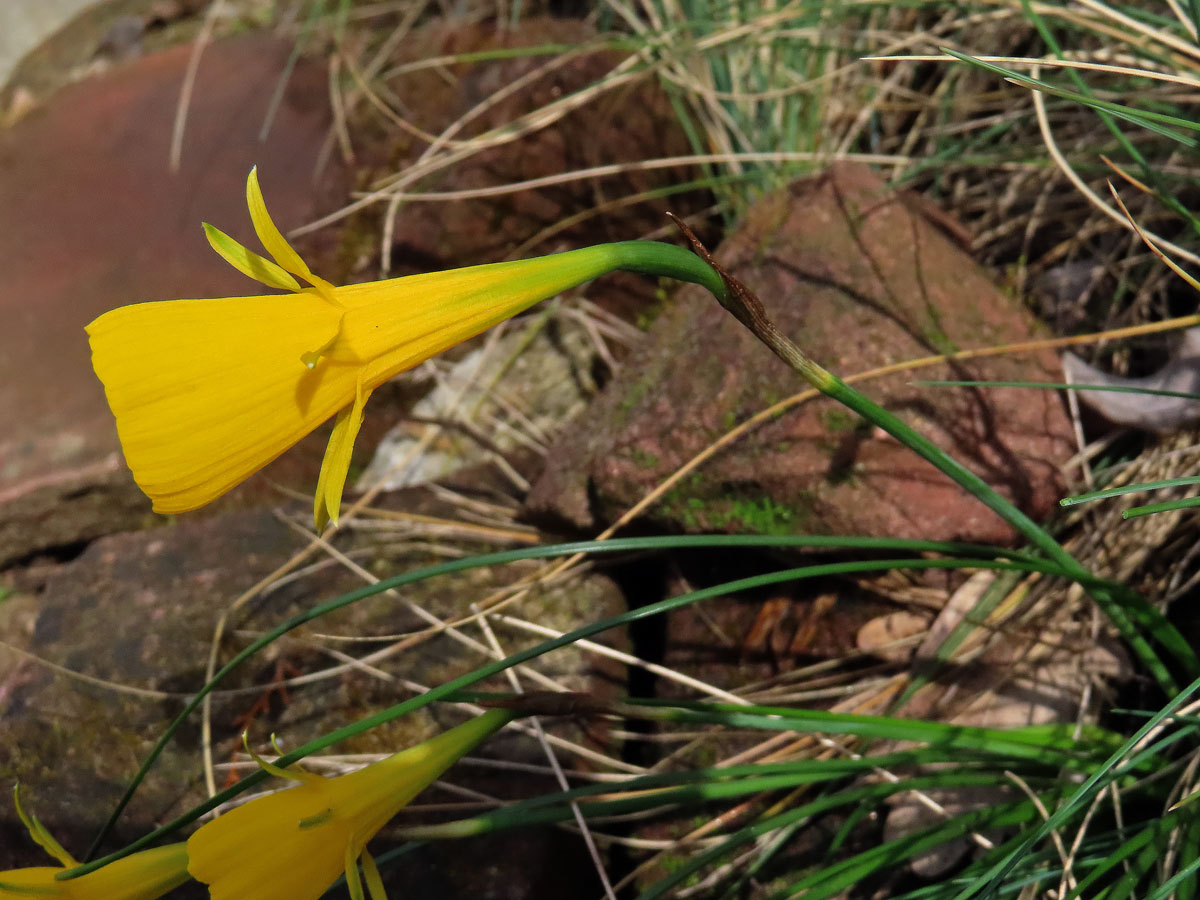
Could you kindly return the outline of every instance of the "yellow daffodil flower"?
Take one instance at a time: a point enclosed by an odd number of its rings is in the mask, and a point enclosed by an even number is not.
[[[534,259],[477,266],[347,286],[335,286],[314,274],[281,234],[267,211],[254,169],[247,181],[247,202],[256,233],[272,259],[261,257],[210,225],[204,225],[211,247],[235,268],[270,287],[292,292],[265,296],[149,302],[122,307],[102,315],[87,326],[95,371],[104,385],[128,465],[157,512],[176,513],[203,506],[257,471],[332,416],[337,415],[319,477],[313,509],[318,529],[337,518],[353,446],[370,392],[388,379],[556,294],[618,268],[717,284],[713,272],[681,248],[650,242],[606,244]]]
[[[352,900],[364,898],[359,862],[372,900],[385,900],[382,881],[366,846],[375,833],[450,765],[514,717],[512,711],[496,709],[487,712],[428,741],[349,774],[328,778],[307,772],[281,769],[260,761],[271,773],[296,780],[297,786],[246,803],[198,829],[188,841],[189,871],[194,878],[209,885],[211,900],[317,900],[344,871]]]
[[[58,876],[80,864],[55,840],[36,818],[25,812],[21,805],[18,791],[14,787],[14,797],[18,814],[35,842],[60,862],[61,866],[31,867],[0,872],[0,898],[61,898],[65,900],[154,900],[189,880],[186,844],[178,843],[135,853],[74,879],[59,880]]]

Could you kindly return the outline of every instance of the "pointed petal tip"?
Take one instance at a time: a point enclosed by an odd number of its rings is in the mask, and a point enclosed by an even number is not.
[[[270,287],[299,293],[303,288],[289,272],[275,263],[255,253],[219,229],[207,223],[202,223],[206,238],[211,248],[228,263],[244,275]]]
[[[338,526],[339,508],[330,508],[325,483],[328,477],[325,473],[324,466],[314,497],[314,526],[316,535],[320,536],[326,533],[331,527],[335,530]]]

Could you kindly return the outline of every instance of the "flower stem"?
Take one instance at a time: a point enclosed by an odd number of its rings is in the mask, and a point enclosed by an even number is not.
[[[666,243],[650,241],[628,241],[603,245],[604,249],[613,255],[614,261],[613,268],[646,275],[670,278],[700,285],[720,300],[726,293],[726,284],[717,272],[702,259],[685,248]]]
[[[1200,672],[1200,662],[1192,648],[1165,616],[1134,591],[1096,584],[1093,575],[1045,530],[978,476],[913,428],[810,359],[799,347],[781,333],[768,317],[760,300],[744,285],[723,270],[684,223],[672,216],[699,259],[710,265],[725,284],[725,290],[717,296],[719,302],[773,352],[817,390],[834,399],[893,436],[976,497],[1085,588],[1116,627],[1165,692],[1173,695],[1179,687],[1149,638],[1171,654],[1191,678]]]

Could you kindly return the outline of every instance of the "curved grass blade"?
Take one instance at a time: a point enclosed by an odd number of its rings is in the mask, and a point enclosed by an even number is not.
[[[497,552],[439,564],[388,578],[321,604],[288,620],[260,637],[238,653],[205,684],[180,712],[152,748],[104,826],[93,840],[85,859],[92,857],[119,817],[149,770],[183,722],[218,685],[240,665],[288,632],[322,616],[387,590],[445,575],[477,568],[534,559],[547,559],[584,553],[604,553],[704,547],[739,547],[813,549],[903,550],[917,553],[974,554],[1032,561],[1038,557],[1031,553],[966,543],[884,538],[787,535],[698,535],[688,536],[626,538],[570,543]]]
[[[1033,78],[1015,70],[984,61],[946,47],[939,47],[940,51],[965,63],[1000,76],[1021,86],[1072,102],[1129,122],[1194,150],[1200,149],[1200,141],[1166,126],[1173,126],[1190,131],[1200,131],[1200,123],[1180,116],[1133,109],[1062,88],[1040,79]]]
[[[1184,476],[1176,478],[1146,482],[1079,494],[1059,500],[1060,505],[1065,507],[1101,499],[1106,499],[1131,493],[1146,492],[1185,485],[1200,484],[1200,476]]]
[[[682,724],[719,724],[730,728],[849,735],[866,740],[915,741],[942,750],[966,750],[999,754],[1049,765],[1073,767],[1096,765],[1100,754],[1109,753],[1119,745],[1119,738],[1103,729],[1086,727],[1079,733],[1074,724],[1034,726],[1010,730],[991,729],[975,726],[949,725],[941,722],[780,707],[740,706],[717,703],[690,703],[674,700],[630,699],[625,706],[657,711],[653,718]]]
[[[1084,391],[1091,392],[1131,393],[1194,400],[1200,401],[1200,394],[1167,390],[1113,385],[1085,385],[1060,382],[1021,381],[929,380],[918,380],[913,382],[917,386],[946,387],[999,388],[1004,387]]]
[[[1098,792],[1107,786],[1110,774],[1145,737],[1200,689],[1199,677],[1174,697],[1129,738],[1111,757],[1079,786],[1047,819],[1021,838],[1019,844],[994,863],[985,874],[955,896],[955,900],[967,900],[980,895],[991,896],[999,889],[1002,881],[1018,863],[1022,856],[1036,846],[1052,831],[1063,827],[1079,808],[1090,801]]]
[[[1200,506],[1200,497],[1192,497],[1183,499],[1136,507],[1132,507],[1123,511],[1121,515],[1124,520],[1164,512]]]
[[[755,294],[725,271],[681,220],[673,217],[695,253],[715,271],[725,286],[725,294],[714,294],[723,307],[811,386],[896,438],[980,501],[1077,580],[1094,577],[1052,535],[994,489],[988,483],[911,426],[813,361],[767,317],[764,305]],[[1165,650],[1190,677],[1200,673],[1200,661],[1191,645],[1165,615],[1139,595],[1127,589],[1101,588],[1087,591],[1165,692],[1172,693],[1178,688],[1175,678],[1158,650]]]
[[[1105,894],[1106,900],[1124,900],[1132,895],[1137,886],[1153,869],[1161,858],[1167,853],[1182,810],[1178,810],[1144,824],[1133,836],[1114,851],[1107,860],[1082,879],[1065,900],[1075,900],[1093,895],[1087,893],[1099,880],[1118,867],[1125,866],[1125,871],[1120,878]]]
[[[832,575],[893,569],[947,569],[1012,568],[1064,576],[1063,570],[1054,563],[1030,560],[912,559],[882,559],[810,565],[737,580],[663,600],[585,626],[512,655],[437,686],[423,694],[310,741],[275,762],[283,768],[308,755],[421,708],[509,668],[594,634],[717,596],[782,583]],[[450,562],[387,579],[341,596],[291,619],[256,640],[227,663],[177,717],[166,736],[156,744],[110,821],[115,821],[138,783],[184,718],[234,668],[285,633],[320,616],[391,588],[440,574],[517,560],[579,552],[612,552],[647,547],[646,539],[613,539],[609,541],[561,545],[556,548],[525,548]],[[261,770],[249,774],[238,783],[117,852],[70,871],[75,878],[159,840],[267,778]],[[1099,582],[1090,577],[1084,579],[1094,589]],[[713,545],[711,541],[697,546]]]
[[[977,476],[923,435],[833,375],[825,373],[830,380],[821,390],[894,436],[953,479],[1022,534],[1063,568],[1074,581],[1094,577],[1046,531]],[[1200,671],[1200,661],[1191,645],[1160,611],[1135,592],[1122,586],[1089,589],[1089,593],[1165,692],[1173,693],[1178,689],[1175,679],[1154,644],[1168,652],[1191,677]]]
[[[1194,232],[1200,234],[1200,223],[1190,209],[1176,197],[1173,191],[1163,185],[1162,175],[1145,157],[1134,142],[1121,130],[1107,111],[1093,108],[1097,116],[1117,141],[1128,156],[1138,165],[1142,177],[1153,187],[1156,198],[1188,223]],[[1021,0],[1022,9],[1052,52],[1060,59],[1068,58],[1043,17],[1030,0]],[[1093,97],[1090,87],[1079,72],[1073,69],[1067,69],[1067,76],[1082,95]],[[1139,49],[1153,62],[1172,68],[1173,63],[1143,44]],[[1191,0],[1192,7],[1196,8],[1196,0]]]
[[[1026,825],[1039,819],[1041,814],[1030,800],[1016,801],[958,815],[947,822],[877,846],[848,859],[825,867],[771,896],[770,900],[789,900],[793,897],[803,896],[804,900],[821,900],[834,896],[885,868],[893,868],[917,855],[977,831]]]

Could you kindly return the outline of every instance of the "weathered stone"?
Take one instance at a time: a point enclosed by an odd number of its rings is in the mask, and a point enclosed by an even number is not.
[[[780,328],[820,363],[842,375],[962,348],[996,345],[1028,339],[1035,325],[1017,300],[1004,296],[978,266],[904,194],[891,192],[863,166],[843,165],[763,199],[749,211],[744,225],[716,253],[717,258],[757,293]],[[806,386],[700,289],[688,286],[655,322],[642,347],[557,447],[527,501],[530,515],[589,530],[612,519],[731,427]],[[825,399],[801,406],[760,427],[692,475],[644,515],[665,527],[687,530],[777,531],[1007,541],[1014,535],[995,515],[902,445]],[[918,387],[905,374],[864,384],[863,391],[935,441],[1035,518],[1047,515],[1059,493],[1058,465],[1071,454],[1070,428],[1056,396],[1046,391]],[[1059,380],[1058,364],[1051,353],[979,360],[919,370],[921,378]]]
[[[216,618],[229,601],[268,573],[303,542],[264,513],[243,513],[147,532],[114,536],[94,541],[82,556],[52,573],[41,589],[19,594],[0,606],[0,636],[4,641],[80,674],[135,688],[183,692],[202,685],[207,644]],[[182,693],[168,700],[142,697],[63,677],[26,658],[0,653],[0,713],[6,737],[0,745],[0,781],[20,781],[31,807],[58,838],[73,851],[82,852],[159,734],[182,706]],[[172,744],[131,807],[117,839],[131,840],[168,818],[185,803],[199,800],[197,720]],[[8,806],[0,806],[0,869],[29,863],[37,856]],[[228,719],[229,701],[217,703],[217,722]],[[300,601],[295,588],[285,589],[284,605]],[[234,683],[253,684],[258,672],[249,672]],[[233,703],[248,704],[253,698],[241,698]]]
[[[120,456],[115,451],[96,463],[18,482],[0,490],[0,568],[42,554],[57,556],[69,555],[79,549],[81,544],[114,531],[135,530],[152,522],[155,517],[147,508],[144,495],[138,490]]]
[[[187,697],[201,685],[214,623],[234,599],[273,571],[308,542],[266,511],[245,511],[182,520],[172,527],[99,538],[79,558],[55,568],[42,584],[25,584],[0,604],[0,640],[99,682],[82,683],[16,654],[0,651],[0,712],[5,738],[0,744],[0,794],[19,779],[30,806],[65,845],[79,853],[104,820],[137,766]],[[428,625],[404,604],[408,600],[445,619],[466,615],[470,602],[515,579],[524,569],[517,567],[475,570],[407,586],[400,597],[377,595],[303,627],[236,672],[224,685],[244,692],[216,696],[212,715],[214,750],[220,764],[240,750],[238,734],[245,726],[260,749],[272,732],[291,747],[398,702],[410,693],[406,683],[436,684],[477,667],[485,658],[442,633],[374,664],[377,675],[350,670],[282,691],[270,689],[281,678],[327,668],[338,663],[322,647],[353,651],[354,646],[319,638],[319,634],[372,635],[418,632]],[[113,846],[141,835],[201,800],[199,713],[182,728],[131,804]],[[311,606],[362,584],[360,577],[338,566],[319,568],[269,591],[231,617],[222,660],[248,641],[242,630],[258,633]],[[619,591],[601,575],[535,592],[507,612],[552,628],[567,630],[584,618],[613,615],[625,607]],[[332,752],[387,753],[463,721],[460,712],[439,705],[338,745]],[[424,550],[390,547],[378,530],[340,534],[341,548],[380,576],[438,561]],[[572,648],[543,657],[532,667],[574,689],[598,689],[616,673],[584,652]],[[8,806],[0,806],[0,869],[29,864],[39,856]],[[555,789],[552,784],[501,773],[473,775],[475,787],[503,797]],[[481,751],[527,762],[545,762],[535,741],[505,733]],[[507,653],[541,640],[499,625],[496,633]],[[516,840],[511,865],[541,858],[541,842]],[[546,728],[578,740],[581,732],[571,723],[549,720]],[[139,696],[115,686],[170,692],[168,697]],[[549,891],[554,881],[528,877],[528,884]],[[500,677],[482,686],[485,690],[508,690]],[[507,856],[488,864],[508,874]],[[477,627],[465,633],[483,643]]]

